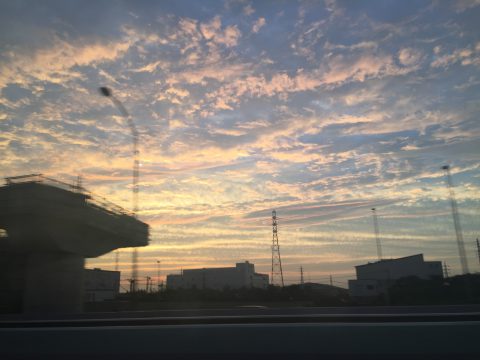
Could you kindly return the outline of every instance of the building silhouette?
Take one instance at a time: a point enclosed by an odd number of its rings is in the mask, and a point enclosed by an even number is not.
[[[37,174],[6,178],[6,186],[0,186],[0,228],[4,230],[0,245],[0,310],[5,312],[20,311],[34,313],[52,313],[57,312],[72,313],[82,311],[84,296],[84,266],[86,258],[96,258],[119,248],[143,246],[149,245],[149,226],[139,220],[131,213],[105,199],[95,196],[79,186],[72,185]]]
[[[244,287],[247,288],[267,288],[269,283],[269,276],[265,274],[259,274],[255,272],[254,264],[247,262],[237,263],[235,267],[213,268],[191,269],[182,271],[182,274],[173,274],[167,275],[167,289],[190,289],[194,288],[199,289],[212,289],[221,290],[226,288],[235,289]]]
[[[349,287],[350,295],[355,298],[362,298],[375,297],[387,294],[388,289],[397,279],[414,276],[423,279],[429,279],[437,277],[443,278],[443,271],[441,261],[424,261],[423,254],[414,255],[395,259],[384,259],[376,262],[355,266],[357,279],[355,280],[349,280]]]
[[[120,288],[120,271],[114,271],[104,270],[97,268],[92,269],[84,269],[84,289],[85,301],[90,302],[97,302],[107,300],[114,300],[118,296]]]

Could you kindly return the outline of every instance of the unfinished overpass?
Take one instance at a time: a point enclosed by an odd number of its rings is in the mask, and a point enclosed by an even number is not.
[[[83,300],[83,271],[85,259],[97,257],[119,248],[143,246],[149,245],[149,226],[139,220],[131,213],[102,198],[93,195],[81,187],[61,182],[38,174],[6,178],[6,184],[0,188],[0,226],[5,232],[0,239],[0,294],[13,297],[12,302],[21,303],[21,310],[25,312],[81,312]]]

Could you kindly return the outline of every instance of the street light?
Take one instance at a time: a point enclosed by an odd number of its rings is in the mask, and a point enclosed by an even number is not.
[[[99,90],[100,94],[110,99],[125,119],[131,131],[133,140],[133,156],[134,158],[132,176],[132,190],[133,212],[135,217],[137,217],[138,207],[138,198],[139,188],[138,184],[139,176],[139,158],[138,141],[139,135],[135,125],[131,116],[122,103],[113,94],[111,89],[107,87],[100,87]],[[138,273],[137,263],[138,255],[138,251],[135,246],[132,253],[132,268],[131,291],[134,292],[137,290],[137,281],[136,281]]]
[[[113,95],[112,90],[107,87],[100,87],[99,90],[102,95],[109,98],[112,102],[117,108],[121,114],[126,120],[129,127],[131,131],[133,140],[133,150],[134,160],[132,176],[133,194],[133,211],[136,217],[138,210],[138,195],[139,189],[138,185],[139,175],[139,154],[138,145],[139,135],[135,125],[131,116],[122,103]]]

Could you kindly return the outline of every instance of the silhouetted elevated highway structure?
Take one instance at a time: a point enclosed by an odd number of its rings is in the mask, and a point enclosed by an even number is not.
[[[135,218],[133,214],[99,197],[94,196],[81,187],[61,182],[37,174],[6,178],[6,185],[0,188],[0,229],[6,230],[6,236],[0,240],[0,269],[5,293],[21,298],[23,312],[81,312],[83,299],[83,277],[84,259],[98,257],[118,248],[144,246],[148,245],[149,233],[149,226]]]

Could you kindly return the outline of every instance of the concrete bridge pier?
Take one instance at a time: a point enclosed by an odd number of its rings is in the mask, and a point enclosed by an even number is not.
[[[25,276],[23,304],[23,310],[27,313],[73,313],[82,311],[83,297],[83,277],[85,260],[82,256],[70,253],[54,252],[38,252],[28,254],[25,270]]]
[[[38,175],[29,175],[12,178],[7,178],[6,186],[0,186],[0,229],[4,235],[0,242],[0,280],[5,279],[0,285],[0,311],[2,311],[2,301],[7,304],[3,307],[14,311],[21,307],[21,311],[28,313],[71,313],[81,311],[84,299],[83,284],[85,258],[94,258],[119,248],[149,245],[149,226],[139,220],[132,214],[102,198],[98,198],[80,188]]]

